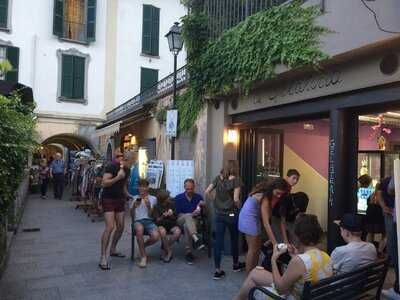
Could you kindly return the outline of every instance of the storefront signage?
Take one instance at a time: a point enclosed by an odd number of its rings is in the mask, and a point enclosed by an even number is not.
[[[176,137],[177,135],[177,127],[178,115],[178,111],[176,110],[169,110],[167,111],[166,128],[166,135],[170,137]]]
[[[316,90],[320,89],[324,89],[333,86],[340,85],[343,81],[339,72],[333,72],[335,73],[323,74],[319,76],[310,77],[303,80],[298,80],[285,86],[281,91],[277,91],[268,96],[268,100],[273,100],[277,98],[282,98],[288,96],[297,95]],[[259,98],[254,99],[254,104],[262,103],[260,102],[263,101]]]
[[[334,139],[330,139],[329,148],[329,195],[329,207],[333,207],[334,197],[335,192],[334,190],[335,170],[335,148],[336,144]]]
[[[380,65],[381,57],[378,56],[373,59],[338,65],[334,68],[317,71],[312,74],[305,75],[289,80],[276,80],[263,87],[254,90],[248,95],[242,95],[236,100],[237,106],[228,105],[228,114],[232,115],[287,104],[293,103],[306,100],[316,99],[320,97],[337,94],[349,91],[361,89],[389,83],[399,81],[398,72],[391,75],[384,75],[380,70]]]

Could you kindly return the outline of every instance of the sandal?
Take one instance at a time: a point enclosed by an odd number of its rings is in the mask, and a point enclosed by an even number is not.
[[[119,252],[115,252],[117,253],[113,253],[111,254],[110,252],[110,256],[113,257],[123,258],[126,257],[125,255]]]
[[[109,267],[108,263],[104,264],[99,263],[98,265],[100,269],[104,271],[105,270],[110,270],[110,265]]]
[[[163,259],[164,263],[170,263],[173,258],[172,252],[170,255],[166,255]]]

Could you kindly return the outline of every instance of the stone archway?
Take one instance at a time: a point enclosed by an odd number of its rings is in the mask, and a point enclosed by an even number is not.
[[[92,144],[88,139],[82,136],[77,135],[68,133],[62,133],[64,134],[59,134],[49,137],[43,141],[42,140],[42,145],[45,146],[53,144],[58,144],[62,145],[71,150],[77,151],[82,150],[88,148],[95,154],[98,154],[98,150]]]

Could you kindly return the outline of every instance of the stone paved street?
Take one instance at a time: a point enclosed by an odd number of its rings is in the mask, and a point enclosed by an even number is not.
[[[231,268],[231,261],[227,256],[224,260],[227,276],[224,280],[216,281],[212,280],[213,270],[212,260],[207,258],[206,253],[197,254],[198,260],[194,266],[187,265],[183,258],[183,243],[175,244],[175,257],[169,265],[159,261],[159,245],[150,249],[150,261],[147,269],[140,269],[127,258],[115,258],[111,260],[112,271],[102,271],[98,269],[99,240],[104,226],[102,222],[91,223],[82,210],[75,210],[72,202],[51,199],[43,200],[36,195],[32,195],[28,202],[19,231],[13,243],[7,268],[0,283],[0,300],[17,299],[142,299],[231,299],[233,294],[238,290],[244,278],[244,273],[232,273]],[[130,249],[130,225],[128,221],[119,249],[128,256]],[[40,227],[40,232],[22,232],[23,228]]]

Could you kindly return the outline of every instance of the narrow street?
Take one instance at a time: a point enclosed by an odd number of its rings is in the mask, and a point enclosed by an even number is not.
[[[184,262],[182,242],[174,246],[174,258],[169,265],[159,261],[159,243],[149,250],[149,263],[147,269],[141,269],[128,258],[130,251],[130,219],[126,223],[126,228],[118,249],[126,254],[126,258],[112,258],[110,271],[100,271],[98,265],[100,238],[103,228],[103,222],[92,223],[82,210],[76,210],[72,202],[66,200],[42,199],[36,194],[29,197],[20,228],[13,242],[7,268],[0,283],[0,299],[114,299],[230,299],[239,288],[244,278],[244,273],[232,273],[231,268],[231,259],[225,257],[224,261],[227,274],[226,278],[220,281],[213,281],[213,261],[207,257],[205,252],[197,254],[196,265],[190,266]],[[40,231],[24,232],[23,229],[40,228]]]

